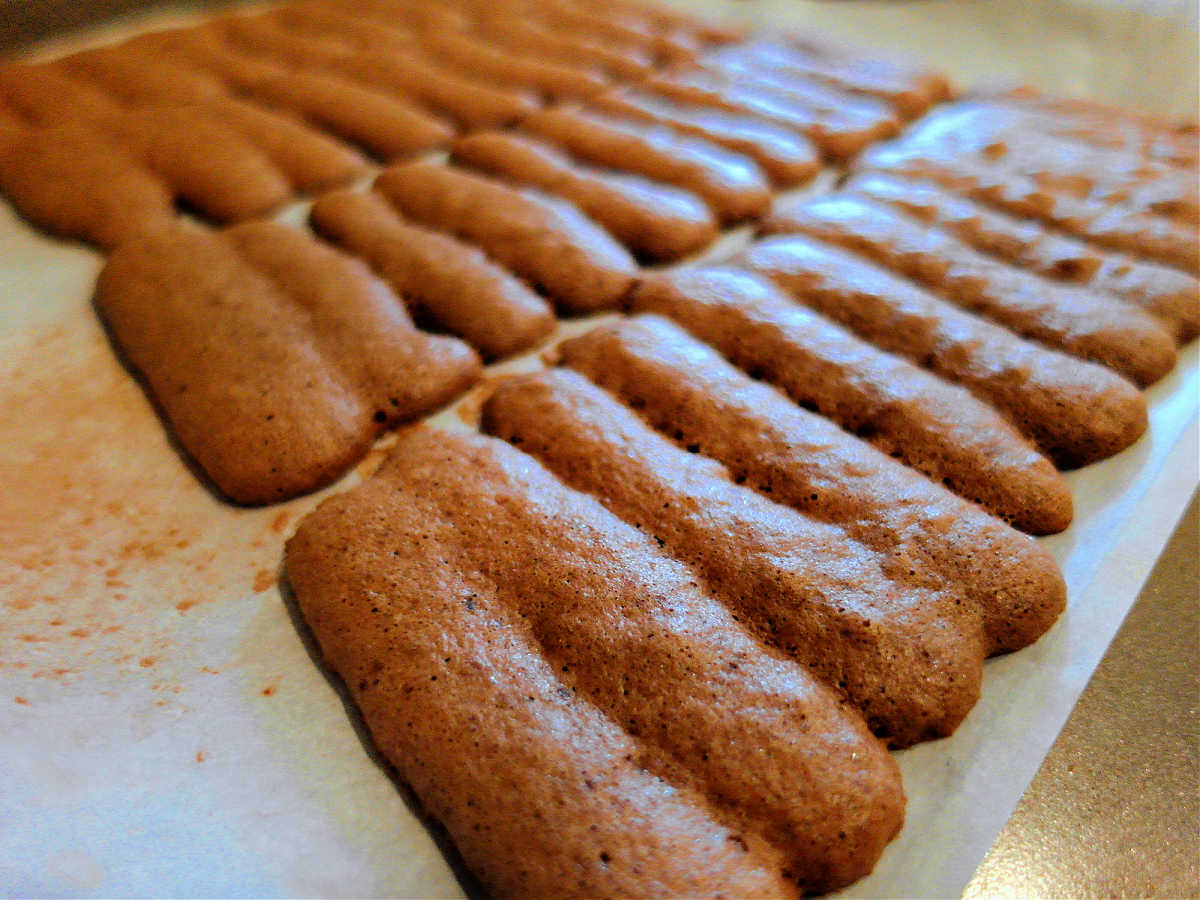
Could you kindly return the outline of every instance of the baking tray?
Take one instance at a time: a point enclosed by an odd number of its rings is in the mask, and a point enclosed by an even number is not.
[[[0,891],[8,895],[379,896],[456,897],[465,891],[454,869],[374,753],[356,715],[320,667],[278,577],[282,545],[300,517],[326,493],[353,485],[379,461],[382,447],[330,491],[261,510],[231,507],[212,496],[189,471],[136,382],[118,365],[89,306],[98,253],[42,238],[0,204],[0,657]],[[1152,424],[1148,436],[1119,456],[1067,476],[1076,498],[1076,524],[1046,541],[1067,575],[1070,606],[1057,626],[1034,647],[987,663],[982,699],[953,738],[898,753],[909,801],[907,825],[871,875],[845,892],[850,896],[953,896],[961,892],[1050,747],[1200,480],[1198,355],[1194,341],[1173,373],[1149,391]],[[1020,77],[1047,89],[1120,101],[1165,114],[1194,114],[1196,98],[1194,9],[1149,0],[1121,8],[1085,3],[956,2],[719,2],[690,6],[757,23],[815,25],[854,42],[913,53],[947,69],[963,83]],[[70,45],[188,16],[175,7],[70,39]],[[478,408],[479,390],[434,419],[441,427],[466,428]],[[540,365],[532,353],[498,368],[510,372]],[[591,326],[589,320],[564,324],[566,334]]]

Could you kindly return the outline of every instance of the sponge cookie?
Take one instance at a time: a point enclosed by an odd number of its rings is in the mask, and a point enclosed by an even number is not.
[[[902,796],[895,764],[852,713],[803,669],[757,643],[722,606],[697,587],[690,570],[661,554],[653,540],[564,486],[529,457],[496,440],[418,428],[402,434],[389,462],[365,486],[327,501],[303,522],[287,549],[286,576],[329,664],[344,679],[377,743],[490,891],[500,896],[779,896],[841,887],[868,871],[902,820]]]
[[[740,257],[745,266],[769,278],[798,300],[883,349],[901,355],[949,380],[958,382],[1000,411],[1060,467],[1077,467],[1117,453],[1143,434],[1148,424],[1145,400],[1135,386],[1111,370],[1030,342],[944,301],[854,255],[798,234],[758,240]]]
[[[274,502],[320,487],[343,473],[388,424],[427,413],[466,389],[479,374],[479,357],[459,341],[416,332],[400,302],[361,265],[291,228],[264,223],[241,226],[225,234],[176,229],[126,242],[109,259],[97,282],[96,305],[128,361],[142,376],[182,445],[226,496],[244,503]]]
[[[534,114],[523,122],[523,129],[561,147],[579,159],[620,171],[632,172],[688,190],[702,197],[721,221],[728,225],[764,215],[770,204],[769,185],[763,173],[752,160],[704,140],[681,134],[663,126],[616,118],[606,114],[555,108]]]
[[[1052,557],[1034,540],[837,427],[827,419],[796,406],[782,393],[750,378],[666,319],[645,315],[601,325],[558,346],[561,363],[585,374],[681,447],[722,462],[736,483],[749,486],[813,519],[841,527],[849,537],[878,553],[883,575],[915,585],[949,592],[981,610],[990,653],[1014,650],[1033,642],[1053,623],[1065,605],[1065,586]]]
[[[985,316],[1022,335],[1059,348],[1074,355],[1102,363],[1144,386],[1153,383],[1175,365],[1175,343],[1152,316],[1116,298],[1081,287],[1051,282],[987,257],[953,236],[884,205],[850,193],[841,193],[781,203],[763,228],[769,233],[799,232],[850,249],[910,277],[957,304]]]
[[[529,347],[551,332],[556,320],[548,304],[509,272],[487,259],[482,252],[451,237],[406,223],[386,200],[376,192],[335,191],[318,198],[310,212],[310,223],[320,235],[364,260],[403,298],[419,321],[430,322],[466,340],[488,359],[500,358]]]
[[[1181,344],[1200,333],[1200,283],[1195,277],[1170,267],[1108,250],[1051,230],[1035,220],[1015,218],[926,181],[898,178],[878,172],[854,177],[846,186],[854,193],[889,204],[922,221],[948,231],[976,249],[1048,278],[1087,286],[1139,306],[1156,317]]]
[[[568,203],[516,189],[457,168],[427,161],[389,168],[378,176],[374,187],[405,216],[419,224],[448,233],[475,245],[568,311],[579,313],[616,306],[631,288],[637,267],[632,257],[611,236]]]
[[[1049,460],[1039,454],[1007,421],[964,389],[948,383],[902,359],[858,340],[842,328],[795,303],[769,282],[744,270],[726,267],[687,269],[645,277],[629,301],[633,311],[658,313],[673,319],[741,368],[783,389],[796,403],[826,415],[847,429],[1029,533],[1050,533],[1063,530],[1070,523],[1072,506],[1068,489]]]
[[[717,223],[704,202],[691,192],[638,176],[603,171],[576,164],[551,147],[519,135],[500,132],[479,132],[458,139],[451,148],[451,160],[520,185],[527,185],[565,198],[610,232],[638,256],[655,260],[673,260],[701,250],[717,237]]]
[[[752,489],[734,484],[720,464],[675,446],[637,419],[635,415],[576,372],[562,369],[514,377],[501,384],[483,406],[482,428],[537,458],[569,486],[596,496],[610,511],[651,536],[671,555],[695,569],[703,585],[763,640],[808,666],[825,683],[837,686],[862,713],[877,734],[899,747],[951,733],[978,698],[985,648],[980,610],[904,578],[889,578],[881,571],[881,557],[839,528],[778,505]]]
[[[809,182],[816,174],[820,165],[819,156],[811,141],[801,133],[762,118],[707,106],[678,103],[634,87],[627,89],[609,91],[590,99],[588,107],[626,119],[665,125],[683,134],[699,137],[753,159],[778,187],[794,187]]]
[[[960,153],[953,143],[945,141],[944,118],[932,116],[916,123],[898,140],[871,148],[855,165],[862,170],[880,170],[934,182],[1006,212],[1038,220],[1098,246],[1169,264],[1195,275],[1200,271],[1200,250],[1193,225],[1141,209],[1117,199],[1103,200],[1051,187],[1014,168],[993,165],[986,154],[971,155]]]

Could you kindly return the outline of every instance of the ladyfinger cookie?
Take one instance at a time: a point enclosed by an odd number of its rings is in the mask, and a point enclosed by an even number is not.
[[[376,179],[375,186],[406,218],[472,243],[568,311],[579,313],[616,307],[630,290],[638,268],[630,255],[606,232],[568,203],[505,186],[499,182],[429,161],[388,168]]]
[[[1070,523],[1072,506],[1068,488],[1051,463],[1023,439],[1010,423],[961,387],[950,384],[900,358],[877,349],[791,300],[770,282],[742,269],[709,267],[645,275],[629,300],[634,311],[664,314],[713,347],[740,368],[781,388],[797,403],[833,419],[839,425],[1025,531],[1037,534],[1060,532]]]
[[[602,226],[639,257],[660,261],[677,259],[704,248],[717,237],[717,222],[702,200],[688,191],[640,177],[602,171],[574,163],[551,147],[516,134],[500,132],[478,132],[456,140],[451,149],[452,161],[517,184],[530,186],[565,198]]]
[[[929,182],[900,178],[880,173],[869,173],[854,178],[845,186],[851,191],[891,205],[931,225],[943,228],[977,249],[1021,267],[1053,279],[1086,285],[1140,306],[1164,323],[1180,344],[1200,334],[1200,280],[1172,268],[1104,249],[1050,230],[1036,220],[1017,218],[994,210]]]
[[[362,266],[296,230],[260,222],[221,233],[176,229],[129,241],[111,255],[97,282],[95,303],[127,360],[143,377],[182,445],[225,495],[244,503],[275,502],[328,484],[354,462],[386,425],[428,412],[465,390],[478,376],[479,362],[472,350],[455,340],[416,332],[398,300]]]
[[[287,68],[285,72],[250,86],[250,93],[262,101],[291,110],[334,132],[385,161],[412,155],[439,145],[450,138],[454,131],[448,124],[390,93],[346,79],[329,70],[350,54],[322,42],[297,37],[263,17],[232,16],[217,22],[215,26],[232,47],[265,57]]]
[[[1061,349],[1077,357],[1102,363],[1142,386],[1151,384],[1173,369],[1177,354],[1174,340],[1152,315],[1109,295],[1082,287],[1053,282],[990,258],[944,231],[933,228],[890,207],[847,192],[780,203],[762,227],[767,234],[802,233],[853,251],[909,277],[952,302],[995,321],[1021,335]]]
[[[643,82],[639,87],[677,103],[693,104],[762,118],[769,122],[796,130],[805,135],[830,159],[841,162],[854,158],[872,143],[896,135],[899,121],[893,116],[866,115],[852,102],[833,108],[817,108],[791,94],[755,83],[755,79],[733,80],[723,74],[698,68],[658,75]]]
[[[481,10],[482,14],[472,28],[485,39],[496,43],[507,50],[528,56],[537,56],[559,64],[582,65],[592,70],[601,72],[612,80],[637,81],[654,72],[654,62],[648,54],[635,50],[618,51],[583,35],[555,31],[502,8],[493,10]]]
[[[584,374],[689,452],[702,453],[725,465],[736,483],[744,484],[814,519],[840,527],[853,539],[877,552],[885,577],[951,593],[981,611],[990,653],[1013,651],[1033,642],[1052,625],[1065,606],[1065,584],[1052,557],[1036,541],[837,427],[829,420],[796,406],[777,390],[750,378],[665,318],[646,314],[601,325],[558,346],[559,362]]]
[[[333,191],[317,199],[310,212],[310,224],[318,234],[365,261],[405,300],[419,323],[431,323],[467,341],[488,360],[504,357],[534,345],[553,329],[556,318],[547,303],[506,270],[487,259],[482,252],[451,237],[403,222],[392,206],[376,192]]]
[[[336,71],[353,80],[410,98],[438,115],[453,121],[463,130],[500,127],[514,124],[538,107],[537,99],[527,91],[505,90],[462,76],[440,66],[419,52],[419,48],[412,39],[373,21],[350,17],[331,9],[305,4],[284,6],[272,12],[273,17],[288,28],[321,40],[340,41],[353,50],[332,64]]]
[[[882,349],[904,357],[946,379],[961,384],[999,411],[1061,468],[1078,467],[1116,454],[1143,434],[1148,425],[1146,401],[1138,389],[1113,371],[1037,345],[929,294],[914,285],[855,256],[803,236],[788,235],[752,243],[737,262],[775,282],[791,296]]]
[[[766,177],[753,160],[699,138],[687,136],[664,126],[622,119],[592,112],[555,108],[536,113],[521,123],[524,130],[559,146],[577,158],[620,171],[631,172],[693,192],[703,198],[723,223],[730,224],[758,218],[768,211],[771,195]]]
[[[285,176],[264,153],[235,131],[206,115],[203,110],[195,107],[165,107],[134,110],[102,121],[102,127],[150,169],[163,178],[181,200],[215,221],[234,222],[263,215],[276,208],[292,196],[291,185]]]
[[[278,167],[298,191],[308,192],[345,183],[364,171],[366,163],[360,154],[297,120],[231,96],[217,77],[196,67],[165,60],[162,53],[154,51],[155,41],[134,40],[117,46],[91,50],[62,59],[59,64],[74,75],[86,79],[128,107],[197,106],[218,123],[242,135]]]
[[[1171,123],[1092,100],[1051,96],[1029,87],[1018,87],[984,94],[989,101],[1016,105],[1031,115],[1030,124],[1036,129],[1093,143],[1099,146],[1136,152],[1148,158],[1194,169],[1200,155],[1200,143],[1195,132]]]
[[[696,39],[677,33],[665,33],[643,15],[617,11],[610,6],[588,9],[580,4],[548,0],[527,5],[530,17],[559,31],[581,34],[621,51],[632,49],[647,54],[660,65],[685,65],[696,61],[699,49]]]
[[[680,133],[701,138],[753,159],[777,186],[786,188],[808,183],[820,169],[820,158],[812,142],[801,133],[761,118],[710,107],[676,103],[637,88],[607,92],[590,99],[589,108],[622,118],[668,126]]]
[[[34,126],[79,125],[83,122],[119,114],[122,107],[96,87],[71,76],[60,67],[50,64],[18,63],[0,64],[0,99],[26,123]]]
[[[672,445],[578,373],[561,369],[515,377],[502,383],[483,406],[482,428],[531,454],[569,486],[597,497],[612,513],[656,539],[666,552],[696,570],[704,586],[760,638],[808,667],[818,678],[841,691],[859,709],[877,735],[900,747],[951,733],[977,700],[985,650],[980,612],[933,590],[883,576],[878,553],[851,539],[844,531],[777,505],[752,489],[734,484],[720,464]]]
[[[108,250],[139,234],[149,234],[169,227],[176,216],[172,193],[165,183],[122,149],[89,127],[65,125],[47,128],[8,127],[0,131],[0,190],[29,221],[53,235],[84,240]]]
[[[939,152],[981,158],[1001,170],[1029,177],[1045,188],[1105,203],[1119,203],[1141,212],[1155,213],[1194,225],[1200,222],[1200,181],[1195,173],[1145,156],[1139,152],[1097,146],[1089,142],[1056,135],[1038,126],[1044,117],[1013,105],[976,98],[943,108],[918,127],[913,139],[939,145]]]
[[[731,44],[716,49],[705,55],[705,63],[748,74],[767,73],[777,78],[818,82],[855,94],[877,97],[888,102],[907,120],[923,115],[933,104],[949,98],[951,88],[943,75],[927,69],[903,66],[857,53],[852,56],[816,52],[812,44],[807,48],[795,40],[760,38]]]
[[[606,89],[610,83],[603,75],[589,69],[543,61],[537,57],[520,55],[496,47],[484,41],[464,34],[430,30],[422,36],[421,46],[423,51],[461,73],[483,78],[506,87],[532,91],[552,101],[585,99]]]
[[[328,500],[304,521],[287,548],[286,574],[328,664],[342,677],[380,747],[488,890],[498,896],[787,896],[842,886],[868,871],[902,820],[903,797],[895,764],[856,717],[806,671],[760,646],[721,606],[697,588],[692,572],[660,554],[652,540],[560,483],[529,457],[494,439],[417,428],[402,434],[389,462],[363,487]]]
[[[1194,226],[1135,208],[1128,204],[1080,197],[1065,191],[1048,189],[1030,177],[992,165],[988,161],[948,152],[938,144],[937,135],[927,136],[918,130],[907,133],[902,139],[872,148],[855,165],[861,170],[882,170],[914,178],[929,180],[1014,215],[1034,218],[1096,245],[1159,261],[1182,269],[1193,275],[1200,273],[1200,243],[1196,242]]]
[[[236,92],[262,103],[288,111],[337,136],[360,146],[381,159],[390,160],[427,150],[447,141],[454,131],[447,123],[387,93],[326,72],[290,70],[282,64],[254,54],[248,47],[231,45],[221,25],[217,24],[189,30],[178,37],[176,49],[184,58],[217,74]]]
[[[65,63],[7,68],[7,77],[0,72],[0,94],[35,125],[68,125],[69,141],[109,143],[166,182],[176,197],[217,222],[235,221],[261,215],[280,205],[292,192],[285,176],[251,141],[193,105],[127,109],[96,86],[72,73]]]

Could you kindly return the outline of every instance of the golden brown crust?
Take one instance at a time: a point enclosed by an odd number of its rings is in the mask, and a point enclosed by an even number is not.
[[[799,233],[849,249],[911,278],[954,303],[990,319],[1022,335],[1084,359],[1101,363],[1143,386],[1154,383],[1174,367],[1176,359],[1175,342],[1156,319],[1132,305],[1104,293],[1049,281],[986,256],[948,232],[927,225],[896,210],[849,191],[779,204],[762,229],[768,234]]]
[[[562,369],[516,377],[501,384],[484,405],[482,428],[537,458],[570,487],[594,495],[613,513],[655,539],[668,554],[689,564],[705,587],[762,640],[810,668],[818,678],[842,692],[860,710],[875,733],[899,747],[952,733],[978,698],[985,649],[980,611],[905,578],[890,579],[882,573],[878,555],[837,528],[781,507],[748,488],[733,484],[723,466],[672,445],[581,375]]]
[[[950,381],[958,382],[1001,412],[1060,467],[1077,467],[1116,454],[1141,436],[1149,424],[1145,400],[1135,386],[1111,370],[1066,355],[1025,340],[934,296],[854,255],[801,235],[785,235],[756,242],[738,259],[747,268],[771,279],[793,297],[886,351],[896,353]]]
[[[312,206],[309,222],[317,233],[367,262],[403,298],[419,322],[431,322],[469,342],[487,359],[497,359],[528,348],[549,334],[556,321],[548,304],[508,272],[486,258],[482,252],[445,235],[405,223],[386,200],[377,193],[340,191],[325,194]]]
[[[448,166],[425,162],[387,168],[377,179],[374,187],[409,219],[472,243],[570,312],[587,312],[616,306],[630,290],[637,267],[631,256],[606,232],[568,203],[508,187],[495,181]]]
[[[536,113],[522,123],[523,129],[562,148],[579,159],[620,171],[632,172],[691,191],[703,198],[722,222],[728,224],[758,218],[768,211],[771,197],[766,177],[753,161],[702,139],[683,135],[667,127],[622,119],[598,113],[555,108]]]
[[[699,198],[688,191],[637,176],[606,172],[575,163],[551,147],[520,135],[497,132],[478,132],[456,140],[451,149],[452,161],[520,185],[530,186],[565,198],[612,234],[638,256],[660,261],[677,259],[704,248],[718,236],[717,225],[711,212]]]
[[[633,311],[658,313],[673,319],[742,368],[780,387],[799,404],[835,419],[840,425],[981,505],[996,515],[1033,534],[1062,531],[1071,522],[1071,494],[1052,464],[1028,444],[1000,415],[965,391],[853,337],[850,333],[793,302],[770,283],[744,270],[728,268],[682,270],[645,277],[630,299]]]
[[[293,229],[265,223],[243,226],[224,235],[177,229],[124,243],[109,259],[97,282],[96,305],[130,364],[141,374],[181,443],[225,494],[243,503],[273,502],[314,489],[334,479],[367,450],[372,439],[388,424],[432,410],[466,388],[477,377],[479,362],[468,348],[452,339],[427,336],[414,330],[398,300],[360,266]]]
[[[659,554],[652,541],[557,481],[528,457],[487,438],[414,429],[402,435],[390,461],[366,486],[328,501],[304,522],[288,547],[286,572],[328,662],[345,680],[377,742],[490,890],[501,896],[784,896],[794,893],[779,873],[785,868],[802,889],[823,890],[847,883],[868,870],[900,823],[902,800],[895,764],[836,698],[802,669],[757,645],[721,606],[696,588],[689,570]]]
[[[560,362],[586,375],[687,451],[702,453],[725,465],[733,479],[815,519],[842,527],[850,537],[879,553],[882,570],[888,577],[947,592],[981,610],[990,653],[1012,651],[1033,642],[1052,625],[1065,606],[1066,588],[1053,558],[1037,542],[844,431],[826,419],[796,406],[777,390],[753,380],[666,319],[655,316],[638,316],[601,326],[559,345]]]

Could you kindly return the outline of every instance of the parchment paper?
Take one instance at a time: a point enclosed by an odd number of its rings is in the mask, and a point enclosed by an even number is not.
[[[116,361],[88,303],[99,255],[39,237],[0,204],[0,713],[0,891],[7,895],[461,896],[463,887],[401,791],[373,756],[355,715],[316,663],[277,579],[282,543],[319,495],[264,509],[239,509],[220,502],[199,482],[170,443],[142,391]],[[959,894],[1035,771],[1140,588],[1200,477],[1197,438],[1200,375],[1195,342],[1174,372],[1151,390],[1151,433],[1118,457],[1067,476],[1076,497],[1076,524],[1046,542],[1062,564],[1069,586],[1069,609],[1036,646],[987,664],[982,700],[954,737],[899,754],[909,800],[907,824],[871,876],[849,890],[851,896],[951,896]],[[1154,20],[1056,3],[775,3],[738,5],[730,14],[765,21],[819,22],[857,42],[915,50],[961,77],[1024,76],[1048,88],[1128,101],[1169,114],[1195,111],[1195,28],[1177,26],[1172,38]],[[478,392],[436,419],[445,427],[466,427],[478,404]],[[378,463],[378,451],[332,490],[345,490]],[[509,371],[538,365],[533,354],[502,367]]]

